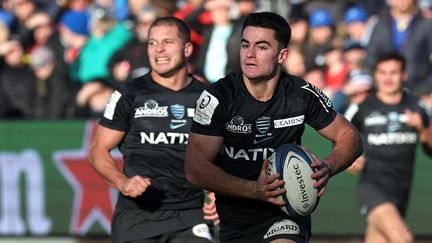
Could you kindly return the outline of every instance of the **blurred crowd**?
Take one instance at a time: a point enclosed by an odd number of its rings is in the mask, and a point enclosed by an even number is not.
[[[231,72],[240,72],[239,51],[243,16],[256,11],[272,11],[286,17],[292,28],[292,39],[289,45],[289,55],[284,67],[287,72],[302,77],[320,88],[332,99],[336,111],[344,113],[350,103],[360,103],[373,88],[372,67],[378,56],[389,51],[396,51],[406,56],[408,77],[405,87],[421,99],[430,112],[432,107],[432,0],[0,0],[0,119],[79,119],[96,118],[101,115],[113,89],[121,90],[126,82],[147,72],[150,68],[147,53],[147,32],[150,24],[159,16],[173,15],[186,21],[191,28],[194,52],[189,62],[190,70],[202,81],[211,83]]]

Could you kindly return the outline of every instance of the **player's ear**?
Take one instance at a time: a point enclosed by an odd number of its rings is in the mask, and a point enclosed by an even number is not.
[[[193,50],[193,46],[191,42],[187,42],[184,47],[184,53],[185,57],[190,57],[192,54]]]
[[[288,56],[288,49],[286,48],[284,48],[280,50],[278,57],[278,62],[279,64],[283,64],[286,60]]]

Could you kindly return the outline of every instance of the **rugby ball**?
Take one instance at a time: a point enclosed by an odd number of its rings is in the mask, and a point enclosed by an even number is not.
[[[267,172],[269,176],[275,173],[279,173],[280,175],[279,179],[284,180],[286,193],[277,197],[285,202],[285,206],[281,206],[282,211],[291,216],[298,217],[306,216],[312,213],[318,205],[319,200],[318,193],[318,189],[312,186],[317,181],[310,176],[317,170],[311,167],[313,160],[309,154],[300,146],[295,144],[284,144],[277,148],[274,153],[270,157]]]

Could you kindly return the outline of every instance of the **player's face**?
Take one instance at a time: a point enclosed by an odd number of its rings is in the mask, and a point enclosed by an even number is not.
[[[240,59],[243,75],[251,81],[262,81],[268,80],[275,76],[280,66],[287,59],[287,48],[280,50],[279,44],[275,37],[275,32],[271,29],[249,26],[248,25],[243,32],[240,51]]]
[[[159,26],[156,26],[151,29],[149,33],[148,52],[149,59],[152,71],[159,75],[164,77],[168,77],[174,75],[177,71],[186,66],[186,57],[190,56],[192,49],[191,43],[183,43],[182,39],[179,36],[178,29],[174,26],[163,25]]]
[[[400,91],[406,76],[405,72],[402,69],[402,64],[395,60],[388,60],[383,62],[378,63],[375,71],[374,76],[378,92],[389,94],[394,94]]]

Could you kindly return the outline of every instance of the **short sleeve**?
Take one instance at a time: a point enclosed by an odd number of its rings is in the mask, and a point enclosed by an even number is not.
[[[306,85],[302,86],[305,93],[304,100],[306,104],[308,112],[307,113],[307,123],[311,126],[316,130],[320,130],[324,128],[330,124],[336,117],[337,113],[333,110],[331,100],[319,89],[306,81]]]
[[[99,123],[103,126],[113,129],[123,131],[129,130],[129,126],[130,114],[133,109],[132,105],[132,101],[126,96],[122,94],[118,91],[114,91],[111,96],[107,104],[103,115]]]
[[[215,90],[211,90],[207,89],[202,92],[196,103],[195,114],[193,118],[193,122],[191,132],[205,135],[218,136],[224,136],[225,132],[224,124],[225,116],[225,108],[224,110],[225,103],[220,97]]]

